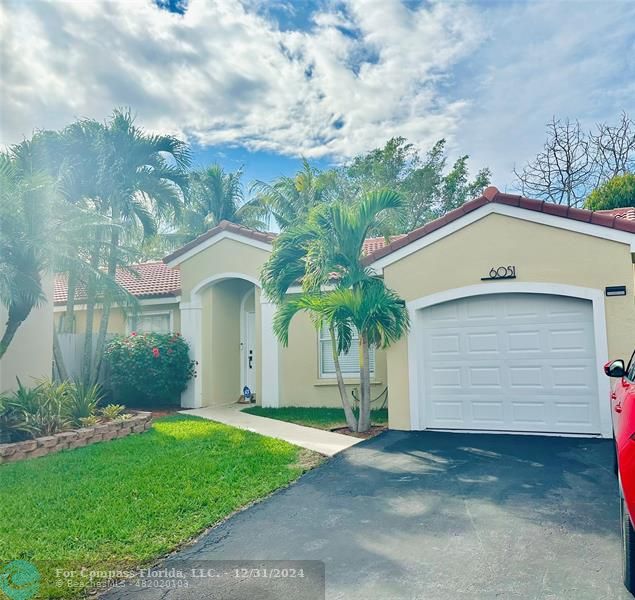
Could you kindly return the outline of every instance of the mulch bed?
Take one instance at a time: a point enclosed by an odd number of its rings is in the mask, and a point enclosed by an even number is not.
[[[346,427],[340,427],[331,429],[330,431],[350,436],[364,439],[368,439],[374,437],[382,432],[387,430],[387,426],[385,425],[370,426],[372,427],[368,431],[364,432],[352,432]]]

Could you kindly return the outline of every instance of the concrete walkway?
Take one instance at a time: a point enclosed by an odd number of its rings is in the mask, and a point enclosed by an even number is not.
[[[246,405],[233,404],[231,405],[179,411],[183,414],[197,416],[286,441],[295,445],[327,455],[332,456],[358,443],[363,440],[354,437],[259,416],[249,414],[241,411]]]

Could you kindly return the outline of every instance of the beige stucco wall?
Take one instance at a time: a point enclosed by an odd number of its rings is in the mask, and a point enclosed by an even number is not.
[[[203,406],[237,401],[240,390],[240,316],[239,312],[240,300],[250,284],[239,278],[219,283],[214,281],[200,293],[202,304],[202,356],[200,373]],[[341,406],[336,381],[319,379],[318,335],[307,315],[298,315],[292,323],[288,348],[279,347],[279,406]],[[182,302],[192,301],[191,293],[201,282],[220,275],[230,273],[259,281],[260,271],[270,252],[236,240],[224,239],[182,262],[179,266],[181,273]],[[255,392],[260,403],[262,377],[262,334],[261,295],[259,287],[255,295],[256,326],[259,354],[256,361],[256,381]],[[376,358],[376,373],[372,396],[376,396],[386,387],[386,354],[380,351]],[[237,282],[234,287],[228,285],[231,281]],[[353,379],[349,387],[355,385]]]
[[[633,285],[633,267],[629,245],[496,214],[491,214],[476,222],[384,268],[384,277],[387,285],[409,301],[447,290],[480,284],[491,268],[503,265],[516,265],[518,282],[541,282],[570,285],[601,290],[610,285],[627,285],[627,296],[605,298],[609,354],[614,357],[628,357],[635,344],[635,305]],[[407,340],[403,339],[387,351],[387,371],[390,384],[389,405],[390,428],[410,429]]]
[[[289,347],[281,349],[280,360],[280,406],[323,406],[340,407],[341,401],[335,379],[319,379],[319,349],[318,334],[308,315],[302,313],[295,316],[291,324],[289,335]],[[386,352],[379,350],[376,353],[376,371],[371,393],[373,397],[378,396],[386,386]],[[346,380],[349,391],[354,387],[359,389],[359,380],[355,378]]]
[[[146,313],[171,312],[172,316],[173,330],[176,332],[180,331],[180,312],[178,303],[172,301],[164,303],[142,306],[140,309],[140,314]],[[108,333],[115,334],[125,334],[128,332],[127,323],[127,319],[132,317],[132,313],[119,307],[113,307],[110,314],[108,326]],[[86,309],[81,307],[75,309],[75,333],[85,333],[86,329]],[[94,314],[93,325],[93,331],[96,332],[99,330],[101,315],[101,309],[96,309]],[[60,320],[66,312],[58,310],[54,314],[55,326],[59,331]]]
[[[34,379],[50,378],[52,373],[53,321],[53,308],[51,303],[47,302],[33,310],[19,328],[6,353],[0,361],[0,392],[15,389],[17,376],[26,385],[31,385]],[[48,298],[53,298],[53,277],[46,277],[43,282],[44,289]],[[7,313],[5,307],[0,305],[0,323],[3,328],[7,318]]]
[[[246,292],[255,287],[249,280],[258,281],[262,266],[269,256],[269,252],[232,239],[223,239],[186,260],[178,266],[181,273],[181,302],[186,303],[193,301],[192,292],[205,281],[231,273],[231,278],[212,281],[198,291],[202,305],[201,324],[201,352],[199,374],[201,381],[203,406],[227,404],[238,400],[241,392],[240,314],[241,302]],[[261,329],[260,290],[255,288],[255,299],[250,301],[256,312],[256,346],[260,350]],[[261,356],[256,356],[256,372],[255,394],[259,400],[262,379]]]
[[[258,280],[262,266],[269,256],[269,252],[231,239],[224,239],[182,262],[179,267],[181,274],[181,296],[182,302],[189,302],[191,293],[203,280],[226,273],[235,273],[250,277],[254,280]]]

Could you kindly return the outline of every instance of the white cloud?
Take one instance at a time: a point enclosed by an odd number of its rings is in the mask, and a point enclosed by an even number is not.
[[[160,10],[149,0],[7,1],[0,3],[1,64],[0,143],[14,143],[38,128],[59,128],[77,117],[105,118],[115,106],[131,106],[143,126],[155,130],[175,132],[204,145],[233,144],[291,155],[347,157],[377,146],[393,135],[402,135],[425,148],[441,137],[448,137],[455,152],[470,153],[479,165],[493,165],[497,181],[510,181],[511,165],[528,159],[541,145],[544,123],[554,114],[591,120],[611,117],[621,109],[633,108],[635,8],[632,3],[513,2],[470,4],[429,1],[409,9],[399,0],[331,0],[312,16],[312,26],[303,30],[278,27],[265,11],[257,11],[261,0],[191,0],[184,17]],[[298,4],[288,13],[297,16]]]
[[[281,31],[273,22],[233,1],[192,0],[184,17],[157,9],[149,0],[129,2],[48,2],[36,0],[3,4],[5,26],[2,47],[2,95],[2,143],[14,142],[37,128],[58,128],[77,116],[104,118],[115,105],[130,105],[138,114],[140,123],[150,128],[178,132],[203,144],[233,143],[290,154],[347,156],[363,150],[392,135],[402,134],[422,142],[452,131],[466,103],[462,101],[445,102],[435,91],[439,77],[479,42],[474,25],[476,17],[470,9],[436,4],[412,13],[397,0],[353,0],[341,9],[316,14],[311,31]]]

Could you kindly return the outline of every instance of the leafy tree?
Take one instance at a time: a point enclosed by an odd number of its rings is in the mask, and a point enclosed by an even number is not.
[[[318,205],[311,210],[306,221],[290,227],[282,233],[274,243],[274,249],[261,274],[264,291],[278,306],[274,321],[274,331],[283,344],[288,344],[289,326],[297,312],[307,312],[317,329],[327,326],[331,332],[338,387],[348,426],[353,431],[366,431],[370,426],[370,383],[369,350],[371,346],[385,348],[403,336],[408,329],[409,323],[405,303],[364,265],[362,253],[364,241],[373,227],[382,228],[384,221],[403,207],[403,200],[399,194],[391,191],[369,192],[351,204],[338,200],[328,204]],[[339,353],[350,351],[355,329],[358,333],[360,365],[360,387],[361,393],[359,415],[355,418],[344,382],[338,358]],[[287,297],[288,288],[300,279],[303,291],[299,296]],[[334,284],[333,291],[327,288]]]
[[[490,182],[490,169],[481,169],[474,179],[470,181],[467,155],[460,156],[447,171],[446,141],[441,139],[421,158],[415,146],[401,136],[389,140],[385,145],[366,154],[355,157],[349,165],[338,171],[339,194],[350,197],[358,197],[368,192],[386,188],[398,191],[404,197],[404,209],[398,217],[386,223],[386,229],[382,231],[375,229],[371,233],[377,235],[385,235],[408,232],[421,226],[430,220],[438,217],[479,195]]]
[[[629,173],[621,175],[617,175],[607,181],[594,190],[588,197],[585,202],[585,208],[592,210],[608,210],[617,208],[630,207],[635,206],[635,174]]]

